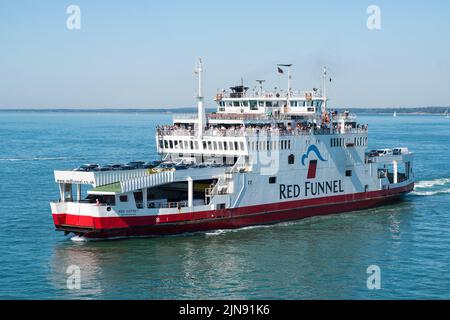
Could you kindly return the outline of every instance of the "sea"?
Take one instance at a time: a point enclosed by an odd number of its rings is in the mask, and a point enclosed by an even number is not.
[[[359,122],[369,124],[369,149],[405,146],[415,153],[416,188],[400,202],[378,208],[268,226],[252,227],[229,231],[223,230],[175,236],[101,241],[78,241],[55,230],[51,216],[49,202],[58,198],[58,188],[53,175],[54,169],[72,169],[84,163],[124,163],[133,160],[156,160],[155,126],[172,122],[170,114],[131,112],[0,112],[0,299],[450,299],[450,120],[438,115],[359,115]]]

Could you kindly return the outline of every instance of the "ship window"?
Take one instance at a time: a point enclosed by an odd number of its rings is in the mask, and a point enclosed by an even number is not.
[[[242,142],[240,142],[240,146],[241,150],[242,150],[246,149],[244,147],[244,143]]]
[[[293,107],[297,107],[298,103],[297,101],[290,101],[290,106]]]
[[[348,177],[352,176],[352,170],[346,170],[345,175]]]
[[[126,195],[121,195],[119,196],[120,202],[127,202],[128,200],[128,196]]]
[[[234,107],[239,107],[240,105],[239,101],[234,101],[233,104]]]
[[[207,147],[206,141],[202,141],[204,151],[205,149],[206,151]]]
[[[173,147],[173,141],[171,140],[169,140],[169,145],[171,150]]]
[[[231,141],[227,143],[229,143],[229,150],[234,150],[233,145],[233,144]]]
[[[190,149],[194,149],[193,141],[190,141]]]
[[[195,148],[197,151],[199,148],[198,141],[196,141],[194,142]]]
[[[218,150],[217,143],[215,140],[213,143],[213,148],[214,150]]]
[[[233,102],[232,101],[228,101],[227,104],[228,107],[232,107],[233,106]]]
[[[184,147],[185,149],[189,149],[188,141],[184,141]]]
[[[253,110],[258,110],[257,103],[257,101],[255,100],[251,100],[249,101],[250,105],[250,109]]]
[[[276,182],[276,177],[269,177],[269,184],[275,184]]]
[[[223,142],[224,150],[225,150],[229,149],[227,147],[227,142],[225,141]]]
[[[275,107],[279,107],[279,103],[280,102],[276,101],[274,102],[273,102],[272,106]]]
[[[168,148],[168,141],[166,140],[164,140],[164,147],[167,148]]]
[[[234,143],[234,148],[235,150],[239,150],[238,143],[236,140]]]
[[[258,101],[258,105],[261,107],[264,107],[264,101]]]
[[[295,157],[292,153],[290,156],[289,154],[288,160],[288,164],[294,164],[295,160]]]
[[[272,107],[272,101],[266,101],[266,107]]]
[[[292,141],[288,140],[288,148],[290,151],[291,147],[291,142]]]
[[[223,146],[222,142],[219,141],[218,144],[218,150],[223,150]]]

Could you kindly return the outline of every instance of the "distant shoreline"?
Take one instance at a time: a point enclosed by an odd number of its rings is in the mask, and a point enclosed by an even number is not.
[[[186,108],[166,109],[168,108],[148,109],[122,108],[124,109],[108,108],[84,109],[59,108],[53,109],[16,108],[4,109],[0,109],[0,112],[34,112],[38,113],[42,112],[65,113],[162,113],[169,114],[192,113],[196,113],[198,108],[190,107],[184,107]],[[339,108],[330,108],[339,112],[347,110],[353,113],[360,114],[392,114],[395,112],[399,115],[403,114],[416,115],[444,115],[450,107],[418,107],[404,108],[406,107],[398,108],[350,108],[346,109],[337,107]],[[215,112],[216,108],[207,108],[206,112]]]

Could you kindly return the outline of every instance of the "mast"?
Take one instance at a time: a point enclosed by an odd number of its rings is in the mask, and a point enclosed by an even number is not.
[[[202,138],[203,134],[203,131],[206,125],[206,118],[204,106],[204,99],[202,89],[202,80],[203,70],[202,61],[200,57],[195,73],[198,75],[198,91],[197,95],[198,105],[198,128],[197,132],[198,138]]]
[[[260,91],[260,96],[262,96],[263,90],[263,82],[264,84],[265,80],[256,80],[256,82],[258,82],[260,86],[259,85]]]
[[[285,112],[289,105],[289,102],[291,94],[291,79],[290,66],[291,68],[292,64],[279,64],[276,66],[281,67],[287,67],[288,69],[287,89],[286,102],[285,108],[283,108],[283,113]],[[281,73],[283,73],[282,71]]]
[[[327,102],[326,93],[327,95],[326,91],[327,73],[327,68],[325,65],[322,70],[322,82],[321,93],[323,100],[324,98],[323,106],[321,111],[325,111],[326,113],[326,100]]]
[[[327,68],[328,67],[324,66],[322,72],[322,84],[321,93],[323,97],[326,97],[326,82],[327,72]]]

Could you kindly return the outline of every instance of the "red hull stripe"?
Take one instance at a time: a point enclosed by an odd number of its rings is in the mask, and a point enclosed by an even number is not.
[[[54,223],[59,230],[73,230],[79,227],[81,233],[89,232],[85,236],[100,237],[125,236],[137,236],[182,233],[218,229],[238,228],[251,225],[266,224],[299,219],[318,215],[322,215],[364,209],[381,205],[387,203],[397,197],[412,190],[414,183],[404,187],[370,192],[293,201],[228,209],[190,213],[153,216],[127,217],[96,217],[65,214],[53,214]]]

